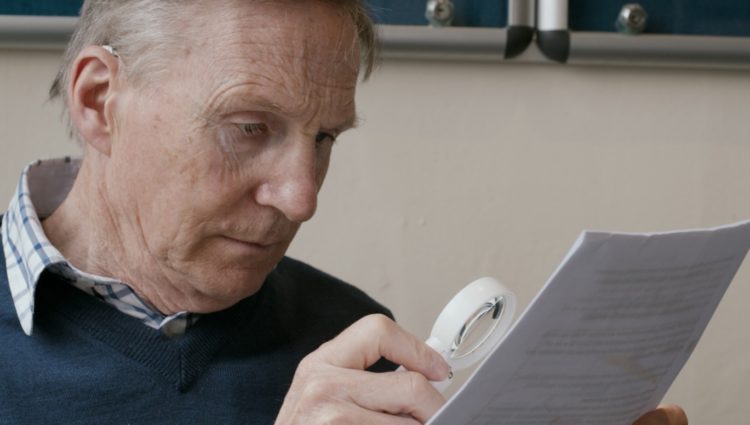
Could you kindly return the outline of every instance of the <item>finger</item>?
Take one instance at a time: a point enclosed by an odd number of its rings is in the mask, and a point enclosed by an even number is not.
[[[639,418],[633,425],[687,425],[688,421],[687,417],[683,409],[676,405],[661,405],[656,409],[646,414]]]
[[[421,423],[410,417],[400,417],[381,412],[367,410],[352,404],[335,404],[337,405],[322,406],[302,412],[291,420],[287,418],[280,422],[278,417],[276,423],[315,424],[346,424],[369,425],[418,425]]]
[[[402,416],[398,416],[382,412],[367,410],[353,405],[351,410],[346,416],[342,415],[339,421],[323,421],[319,423],[326,424],[345,424],[368,425],[420,425],[425,422],[419,421],[411,417]]]
[[[360,425],[364,424],[369,425],[419,425],[424,424],[410,417],[400,417],[384,413],[370,411],[367,417],[363,417],[363,421],[356,423]],[[352,423],[350,422],[340,422],[343,423]]]
[[[446,400],[442,394],[431,385],[425,376],[419,373],[406,371],[400,372],[376,373],[368,373],[366,380],[361,377],[362,372],[351,371],[352,377],[351,382],[356,382],[355,386],[348,393],[354,403],[368,410],[380,411],[392,414],[404,414],[409,415],[423,423],[428,421],[444,404]]]
[[[421,373],[429,379],[435,381],[442,381],[448,378],[450,372],[450,368],[443,358],[429,346],[401,328],[390,319],[383,315],[370,315],[361,319],[346,329],[334,339],[322,345],[314,354],[318,359],[339,367],[355,369],[365,369],[383,357],[395,363],[404,365],[407,369]]]
[[[434,390],[423,375],[413,372],[399,372],[379,373],[335,367],[329,364],[306,363],[301,365],[302,374],[295,378],[280,410],[276,424],[355,424],[360,425],[374,423],[399,424],[403,423],[412,425],[420,423],[418,417],[426,421],[444,400],[432,401],[432,396],[422,392]],[[410,383],[395,375],[416,374],[430,389],[413,385],[420,390],[411,392],[403,388],[405,382]],[[383,393],[394,391],[394,387],[398,387],[399,397],[384,397]],[[425,406],[408,406],[409,400],[414,400],[413,403],[424,403]],[[308,376],[306,369],[315,371],[313,376]],[[379,413],[369,417],[363,412]],[[394,375],[390,380],[382,376]],[[362,420],[366,415],[370,421]],[[404,413],[408,416],[398,416]]]

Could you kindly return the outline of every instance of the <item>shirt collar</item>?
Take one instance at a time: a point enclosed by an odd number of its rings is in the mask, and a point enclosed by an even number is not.
[[[18,317],[25,334],[31,335],[33,328],[34,294],[42,272],[48,269],[67,278],[73,285],[107,302],[124,313],[139,319],[149,326],[171,336],[179,335],[199,317],[183,311],[166,317],[148,305],[125,283],[109,278],[86,273],[75,268],[50,242],[44,232],[40,221],[52,213],[62,202],[69,192],[80,168],[81,159],[64,158],[33,162],[27,166],[22,173],[7,212],[3,217],[1,231],[9,285]]]

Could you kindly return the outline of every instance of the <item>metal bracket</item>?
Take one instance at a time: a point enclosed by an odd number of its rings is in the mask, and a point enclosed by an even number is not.
[[[505,28],[481,28],[453,27],[427,28],[419,26],[387,25],[379,25],[382,51],[389,57],[420,59],[457,59],[504,60],[519,56],[532,44],[535,30],[535,0],[508,0],[508,22]]]
[[[548,58],[557,62],[563,63],[567,62],[570,51],[570,33],[568,27],[568,0],[539,0],[539,7],[537,13],[537,45],[542,53]]]

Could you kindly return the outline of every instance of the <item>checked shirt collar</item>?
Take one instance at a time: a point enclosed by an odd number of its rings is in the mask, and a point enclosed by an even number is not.
[[[9,285],[18,317],[24,332],[30,336],[33,330],[34,294],[41,275],[45,270],[60,275],[76,287],[108,303],[127,315],[138,318],[149,327],[160,330],[165,335],[171,337],[182,335],[197,319],[198,315],[182,312],[167,316],[160,313],[143,301],[127,284],[111,278],[90,274],[75,268],[50,242],[44,232],[40,221],[50,215],[64,200],[71,188],[80,167],[80,159],[62,158],[35,162],[27,166],[22,173],[9,207],[3,218],[1,231]]]

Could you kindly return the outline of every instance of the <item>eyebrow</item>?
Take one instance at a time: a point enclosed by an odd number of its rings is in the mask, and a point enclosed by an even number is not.
[[[235,105],[250,105],[258,107],[283,116],[289,116],[294,117],[302,114],[283,107],[277,103],[272,101],[263,94],[253,93],[251,100],[246,96],[238,96],[227,99],[219,104],[219,111],[223,107]],[[350,129],[358,128],[362,120],[356,112],[354,114],[336,125],[329,130],[335,130],[338,135]]]
[[[355,129],[359,126],[361,122],[361,118],[355,113],[353,116],[335,128],[339,134],[351,129]]]

